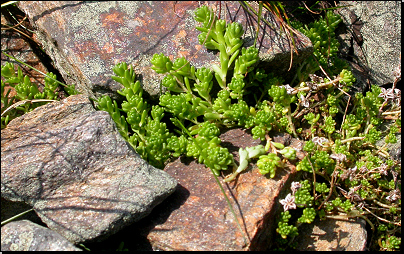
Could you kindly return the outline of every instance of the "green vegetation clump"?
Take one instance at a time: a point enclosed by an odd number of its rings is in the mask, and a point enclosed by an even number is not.
[[[247,168],[249,162],[254,159],[261,174],[273,178],[288,162],[296,164],[296,170],[303,172],[303,177],[292,182],[289,193],[280,202],[284,208],[278,217],[274,250],[286,250],[296,247],[293,241],[299,234],[299,226],[315,220],[361,218],[366,220],[371,229],[370,250],[400,250],[401,242],[401,162],[394,159],[389,153],[388,144],[397,142],[397,134],[401,129],[401,91],[394,86],[402,75],[397,73],[393,88],[387,89],[372,85],[369,91],[352,95],[348,93],[356,80],[345,61],[337,57],[339,45],[334,33],[342,19],[329,10],[322,19],[306,25],[291,20],[292,26],[309,37],[314,46],[314,53],[296,66],[296,70],[290,84],[284,84],[284,79],[257,67],[259,62],[258,49],[253,46],[245,49],[241,37],[244,32],[240,24],[227,22],[218,18],[210,7],[203,6],[195,10],[195,19],[199,24],[199,43],[219,53],[220,64],[196,69],[184,57],[172,60],[163,54],[155,54],[151,60],[152,70],[165,75],[160,84],[169,90],[160,96],[158,104],[154,105],[144,99],[143,90],[132,67],[123,62],[113,67],[113,79],[123,85],[123,89],[117,92],[126,98],[121,104],[107,96],[97,99],[97,109],[106,111],[111,115],[120,133],[139,154],[152,165],[162,169],[169,160],[181,156],[188,156],[196,159],[211,169],[216,181],[223,171],[234,169],[224,180],[232,181]],[[2,129],[14,118],[40,105],[57,98],[55,76],[50,73],[45,80],[43,93],[18,69],[16,73],[12,64],[5,64],[1,70]],[[251,130],[253,138],[266,142],[265,146],[260,145],[239,150],[240,164],[236,164],[231,153],[221,145],[220,135],[225,129],[239,127]],[[297,160],[296,149],[271,141],[272,131],[288,133],[304,142],[302,151],[305,155],[302,160]],[[5,92],[6,85],[13,86],[18,94],[9,99],[9,92]],[[385,140],[385,145],[378,146],[380,139]],[[68,94],[75,93],[70,85]],[[255,94],[250,91],[261,91]]]
[[[260,174],[273,178],[278,170],[284,167],[286,159],[296,163],[296,170],[307,172],[302,180],[293,182],[288,196],[280,201],[284,208],[278,220],[277,234],[280,238],[274,249],[288,249],[288,243],[298,236],[298,227],[304,223],[311,223],[316,219],[344,219],[359,217],[366,219],[376,237],[372,247],[378,241],[381,250],[398,250],[401,242],[401,164],[390,156],[386,146],[380,147],[375,143],[385,136],[386,143],[397,143],[396,135],[401,126],[399,89],[384,91],[380,87],[374,86],[364,94],[359,93],[352,97],[347,93],[356,80],[345,61],[337,57],[339,44],[335,37],[335,29],[341,21],[340,17],[329,10],[323,19],[307,25],[294,22],[294,26],[313,41],[314,54],[298,65],[296,74],[291,84],[296,83],[293,87],[284,83],[283,79],[256,67],[259,61],[258,49],[254,47],[244,48],[242,38],[243,30],[240,24],[219,20],[210,8],[203,6],[195,10],[195,19],[202,25],[195,28],[200,31],[199,42],[211,50],[219,51],[220,65],[213,65],[211,69],[204,67],[196,69],[184,58],[172,60],[162,54],[155,54],[151,61],[152,69],[161,74],[166,74],[161,83],[168,91],[160,96],[159,104],[151,106],[142,98],[143,91],[132,68],[123,63],[114,66],[114,79],[125,87],[119,92],[127,99],[120,105],[106,96],[98,100],[98,108],[110,113],[120,132],[141,156],[156,167],[163,168],[168,159],[180,156],[192,157],[205,164],[217,176],[223,171],[233,167],[233,172],[224,181],[231,181],[246,168],[250,160],[256,158]],[[239,150],[240,162],[237,166],[230,152],[221,146],[220,134],[222,129],[237,127],[250,129],[254,138],[267,142],[265,147],[261,145]],[[271,141],[270,131],[286,132],[305,142],[303,149],[305,158],[296,162],[296,149]],[[381,125],[388,122],[392,125],[388,131],[382,130]],[[263,95],[257,98],[250,90],[261,91]],[[167,119],[174,128],[167,129]],[[394,115],[389,121],[384,115]]]
[[[18,67],[16,72],[15,67],[12,63],[8,62],[1,67],[1,123],[1,129],[4,129],[11,120],[26,113],[31,111],[36,108],[52,101],[58,100],[58,94],[57,90],[59,86],[60,82],[56,80],[56,76],[51,72],[47,74],[44,79],[44,85],[43,92],[40,92],[36,83],[32,83],[28,75],[24,75],[20,67]],[[65,89],[68,94],[78,94],[73,85],[69,86],[65,86]],[[16,92],[16,96],[10,96],[11,88],[14,88]]]

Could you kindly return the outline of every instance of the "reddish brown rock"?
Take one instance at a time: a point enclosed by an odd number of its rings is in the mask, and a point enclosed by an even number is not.
[[[150,67],[150,60],[154,53],[163,53],[171,58],[186,57],[192,64],[198,68],[218,61],[218,54],[208,51],[199,44],[197,37],[199,33],[195,28],[196,23],[193,17],[193,12],[199,5],[206,4],[221,9],[221,18],[225,17],[227,21],[236,21],[242,24],[246,33],[244,37],[246,46],[251,46],[254,40],[256,23],[255,17],[248,15],[237,2],[219,2],[215,1],[204,3],[192,1],[184,2],[171,1],[157,2],[136,2],[115,2],[109,1],[93,2],[65,1],[55,2],[38,1],[20,1],[19,6],[27,15],[36,28],[37,36],[42,43],[45,51],[51,56],[62,75],[68,84],[77,84],[77,89],[88,95],[98,97],[105,94],[116,97],[115,91],[122,87],[118,84],[111,80],[113,64],[123,61],[136,66],[135,70],[139,74],[146,92],[155,95],[159,93],[161,76],[156,74]],[[290,51],[289,43],[284,33],[280,33],[279,26],[273,25],[274,29],[262,23],[257,46],[260,48],[260,55],[270,70],[279,69],[285,70],[289,67]],[[299,55],[294,56],[293,61],[297,63],[313,50],[310,40],[301,34],[295,40]],[[273,24],[277,24],[273,17],[264,10],[263,15]]]
[[[165,171],[175,178],[179,184],[176,192],[155,209],[152,214],[137,224],[137,228],[143,231],[154,248],[162,250],[264,250],[270,246],[275,232],[275,218],[279,208],[278,195],[284,195],[283,191],[289,191],[289,184],[296,175],[287,168],[278,170],[274,179],[261,175],[255,165],[251,163],[245,172],[239,175],[236,181],[228,184],[221,182],[232,204],[247,241],[247,243],[244,242],[243,237],[221,191],[210,170],[203,165],[185,160],[178,159],[165,167]],[[238,151],[239,147],[253,146],[259,144],[260,140],[253,140],[251,135],[240,129],[232,129],[221,135],[222,143],[232,152]],[[233,154],[238,161],[237,154]]]

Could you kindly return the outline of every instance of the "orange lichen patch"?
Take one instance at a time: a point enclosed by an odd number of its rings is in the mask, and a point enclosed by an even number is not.
[[[110,53],[114,52],[114,46],[112,45],[108,42],[102,47],[102,51],[103,49],[106,53]]]
[[[185,30],[180,30],[178,33],[177,38],[185,38],[187,34]]]
[[[75,49],[77,49],[77,52],[74,52],[77,54],[78,58],[81,62],[83,62],[87,61],[88,58],[94,56],[99,50],[99,48],[97,44],[93,41],[82,41],[81,44],[75,43],[76,44]]]
[[[187,58],[190,54],[190,52],[188,51],[178,51],[178,58],[184,57]]]
[[[195,45],[195,49],[199,50],[198,51],[202,49],[203,48],[202,45]]]
[[[114,13],[102,14],[101,17],[102,26],[100,27],[109,27],[113,25],[114,23],[119,25],[123,24],[123,13],[119,12],[112,12]]]
[[[146,26],[148,23],[153,22],[153,24],[155,20],[153,19],[147,21],[139,17],[137,17],[134,19],[143,25],[141,26]]]
[[[190,196],[188,199],[188,203],[192,204],[193,205],[199,202],[200,198],[201,197],[195,196]]]

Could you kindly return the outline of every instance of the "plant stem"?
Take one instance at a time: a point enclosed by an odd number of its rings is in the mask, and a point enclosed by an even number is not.
[[[2,226],[10,222],[15,219],[16,219],[21,216],[26,214],[34,210],[33,208],[28,210],[27,210],[12,217],[1,222],[1,226]]]

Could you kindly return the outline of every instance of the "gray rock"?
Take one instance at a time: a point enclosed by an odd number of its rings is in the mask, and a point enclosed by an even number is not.
[[[386,144],[385,140],[385,136],[383,136],[380,140],[375,143],[379,147],[383,147],[385,148],[383,149],[388,151],[392,159],[397,160],[401,165],[401,132],[395,134],[397,141],[396,143],[388,143]],[[386,132],[390,130],[391,125],[395,124],[392,122],[386,122],[381,125],[380,128],[381,131]]]
[[[363,87],[373,84],[381,86],[389,83],[393,83],[394,77],[392,73],[397,67],[401,66],[401,3],[397,1],[340,1],[339,6],[349,6],[336,10],[342,17],[343,21],[348,28],[348,32],[340,37],[342,44],[342,50],[347,54],[355,56],[351,63],[355,76],[357,76]],[[352,52],[348,53],[350,47]]]
[[[14,201],[23,201],[32,206],[45,224],[74,243],[97,239],[113,234],[125,226],[146,216],[152,209],[175,190],[177,181],[166,173],[147,164],[120,135],[115,124],[107,112],[95,111],[91,103],[85,95],[75,95],[61,101],[45,105],[10,122],[6,129],[2,130],[1,141],[1,197]]]
[[[321,222],[317,217],[312,224],[303,224],[299,229],[299,235],[296,239],[297,250],[300,251],[366,251],[367,233],[365,228],[366,224],[365,220],[358,218],[352,221],[337,220],[329,219],[322,221]]]
[[[19,221],[11,222],[1,227],[1,251],[83,251],[76,247],[59,234],[47,228],[38,225],[30,221],[26,220],[21,220]]]

